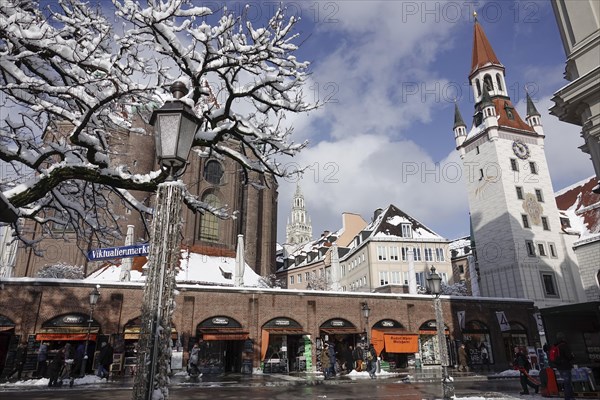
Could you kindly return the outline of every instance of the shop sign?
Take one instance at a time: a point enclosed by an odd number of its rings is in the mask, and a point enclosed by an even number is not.
[[[381,324],[382,327],[389,328],[394,327],[395,325],[393,321],[389,321],[385,320],[387,321],[382,321]]]
[[[63,323],[67,324],[68,325],[84,323],[85,321],[83,317],[79,316],[68,315],[63,317]]]
[[[215,325],[227,325],[229,324],[229,320],[226,318],[221,317],[217,317],[212,319],[212,323]]]
[[[276,326],[288,326],[290,325],[290,321],[288,320],[278,319],[280,320],[276,320],[275,323]]]
[[[331,322],[331,326],[334,327],[341,327],[345,326],[345,325],[344,321],[338,320],[332,320]]]

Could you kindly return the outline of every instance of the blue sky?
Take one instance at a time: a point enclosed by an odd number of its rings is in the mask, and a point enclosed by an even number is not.
[[[311,166],[300,182],[316,238],[325,230],[341,229],[341,212],[358,213],[369,222],[374,209],[393,204],[450,240],[469,233],[469,224],[466,185],[458,179],[457,167],[462,165],[456,151],[452,130],[455,98],[469,128],[473,109],[472,95],[468,80],[471,64],[473,33],[473,10],[477,10],[479,20],[498,57],[506,68],[506,80],[512,100],[523,118],[525,114],[524,98],[526,85],[541,114],[546,134],[546,153],[555,191],[593,175],[593,168],[588,156],[576,148],[582,144],[578,127],[562,123],[548,113],[551,94],[568,82],[563,79],[565,55],[550,1],[388,1],[382,2],[364,1],[312,2],[302,9],[302,22],[298,30],[306,37],[299,54],[312,61],[312,90],[323,101],[327,95],[333,100],[317,112],[288,119],[295,128],[295,140],[309,140],[310,146],[291,162]],[[295,181],[282,180],[280,184],[278,238],[285,241],[285,225],[290,212]],[[293,2],[294,10],[298,15],[299,3]]]
[[[285,163],[309,167],[301,182],[313,228],[313,236],[318,237],[323,231],[340,229],[342,212],[358,213],[369,222],[375,209],[393,204],[445,237],[452,239],[469,234],[469,221],[466,185],[460,180],[461,162],[456,151],[452,130],[455,99],[469,127],[473,110],[472,94],[467,78],[470,71],[473,34],[473,11],[477,10],[479,19],[498,57],[506,68],[506,82],[512,99],[521,115],[525,117],[524,86],[528,88],[541,113],[546,135],[546,153],[555,191],[593,175],[593,168],[588,156],[577,148],[583,144],[579,127],[562,123],[548,113],[552,93],[568,83],[563,78],[565,56],[551,4],[548,0],[442,1],[324,1],[283,1],[289,14],[302,18],[297,28],[302,44],[298,52],[298,59],[311,61],[312,76],[306,87],[307,99],[329,100],[322,108],[310,114],[289,115],[286,120],[295,130],[293,141],[309,140],[309,146],[297,157],[284,159]],[[264,23],[272,14],[277,1],[194,1],[194,5],[220,9],[225,5],[234,12],[241,10],[241,4],[248,4],[248,18],[256,26]],[[297,179],[281,179],[279,189],[278,241],[283,242]],[[108,0],[96,0],[108,14],[113,7]],[[55,4],[53,0],[43,4]]]

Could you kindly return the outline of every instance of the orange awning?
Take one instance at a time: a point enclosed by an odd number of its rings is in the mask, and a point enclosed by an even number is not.
[[[36,335],[36,341],[84,341],[88,338],[87,333],[40,333]],[[93,333],[89,335],[89,341],[96,341],[97,335]]]
[[[385,334],[385,346],[386,352],[391,353],[414,353],[418,352],[418,335],[400,334]]]

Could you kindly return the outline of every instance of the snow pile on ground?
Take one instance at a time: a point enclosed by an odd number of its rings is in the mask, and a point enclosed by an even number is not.
[[[19,386],[23,387],[30,386],[35,386],[48,387],[49,379],[47,378],[34,378],[32,379],[22,380],[14,382],[0,384],[0,386]],[[95,375],[86,375],[81,378],[76,378],[74,381],[74,385],[85,385],[102,383],[102,382],[106,383],[108,381],[102,379]],[[69,385],[69,379],[63,379],[63,387]]]
[[[498,373],[493,375],[488,375],[491,377],[519,377],[520,374],[518,370],[510,369]],[[532,369],[529,371],[529,375],[534,376],[539,376],[539,371],[535,369]]]

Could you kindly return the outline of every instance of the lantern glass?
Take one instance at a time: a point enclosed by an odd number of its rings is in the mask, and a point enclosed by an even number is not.
[[[433,267],[432,265],[430,274],[428,278],[427,279],[430,292],[435,295],[439,295],[441,292],[441,278],[439,274],[437,274],[435,267]]]
[[[99,299],[100,295],[100,293],[96,287],[91,293],[90,291],[89,300],[91,306],[95,306],[97,303]]]
[[[370,314],[370,309],[367,303],[363,303],[362,309],[363,313],[363,316],[366,318],[368,318]]]

